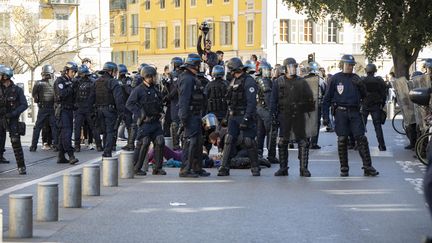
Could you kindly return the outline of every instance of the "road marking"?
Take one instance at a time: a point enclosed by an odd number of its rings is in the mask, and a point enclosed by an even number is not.
[[[424,164],[422,164],[418,161],[412,162],[414,161],[395,161],[396,163],[400,165],[403,172],[409,174],[414,174],[418,170],[423,173],[425,173],[427,168]],[[418,178],[405,178],[405,181],[409,182],[410,184],[414,186],[414,189],[418,194],[423,195],[423,178],[416,177]]]
[[[224,207],[209,207],[187,208],[183,207],[179,208],[146,208],[129,211],[132,213],[145,213],[164,212],[185,213],[192,213],[207,212],[211,212],[227,210],[242,209],[246,208],[245,207],[233,206],[228,206]]]
[[[365,177],[312,177],[308,178],[309,181],[320,182],[331,182],[348,181],[360,181],[367,180],[367,178]]]
[[[341,189],[343,190],[321,190],[324,192],[334,195],[366,195],[385,194],[389,194],[394,192],[394,190],[390,189],[355,189],[347,190]]]
[[[230,183],[235,181],[233,180],[189,180],[185,179],[187,180],[169,180],[165,181],[161,180],[149,180],[141,181],[141,183],[150,184],[179,184],[196,183],[203,183],[201,184],[210,183]]]
[[[405,181],[407,181],[412,185],[414,186],[414,189],[418,194],[423,195],[423,178],[405,178]]]
[[[34,162],[26,164],[26,167],[30,167],[41,163],[48,162],[48,160],[55,158],[57,156],[50,156],[48,157],[34,161]],[[0,174],[4,174],[14,171],[18,170],[16,169],[18,168],[14,168],[12,169],[8,169],[4,171],[0,171]]]
[[[419,211],[423,209],[416,207],[416,205],[410,204],[346,204],[344,205],[338,205],[337,207],[343,208],[345,210],[349,211],[370,212],[404,212]]]

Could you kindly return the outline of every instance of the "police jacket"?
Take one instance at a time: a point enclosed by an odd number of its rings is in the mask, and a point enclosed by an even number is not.
[[[244,72],[241,76],[232,80],[230,85],[228,89],[227,96],[228,107],[230,115],[235,116],[243,116],[243,118],[252,119],[256,117],[257,102],[256,97],[258,88],[256,83],[254,79],[249,75]]]
[[[323,118],[328,120],[329,113],[329,109],[331,105],[351,108],[359,108],[361,101],[366,95],[366,88],[362,82],[359,76],[355,74],[350,74],[339,72],[331,77],[329,81],[329,86],[327,92],[324,97],[323,104]]]
[[[214,113],[218,119],[223,119],[226,115],[228,108],[226,98],[227,91],[228,89],[228,85],[225,80],[221,79],[222,78],[218,78],[213,81],[209,82],[205,88],[205,94],[207,98],[207,112],[210,113]]]
[[[54,84],[54,100],[55,104],[57,104],[61,105],[63,109],[67,109],[71,110],[74,109],[75,94],[74,91],[72,80],[67,77],[67,76],[63,74],[63,75],[57,78]]]
[[[50,79],[45,79],[37,81],[36,82],[32,91],[32,96],[34,100],[35,103],[37,103],[39,108],[53,108],[54,102],[54,88],[52,84],[50,83]]]
[[[201,118],[205,100],[203,89],[204,89],[199,79],[197,79],[195,75],[189,70],[185,69],[179,78],[179,102],[178,104],[179,110],[178,114],[181,122],[186,123],[189,118],[193,115],[200,116]]]
[[[17,86],[10,80],[11,84],[7,87],[0,83],[0,119],[5,117],[14,119],[18,119],[19,115],[28,108],[26,97],[24,96],[24,92],[21,88]]]
[[[135,118],[143,118],[144,121],[147,118],[155,118],[158,120],[163,112],[163,101],[162,95],[155,85],[146,86],[148,85],[146,83],[142,83],[142,84],[133,89],[131,94],[128,99],[126,103],[126,108],[133,113]]]
[[[263,108],[268,109],[270,109],[271,100],[272,84],[272,80],[268,78],[257,77],[258,91],[258,105]]]
[[[96,92],[95,104],[97,107],[110,106],[115,106],[116,110],[120,113],[124,112],[125,105],[122,90],[117,79],[114,78],[105,71],[100,78],[96,80],[95,85],[95,94]]]
[[[272,90],[271,101],[271,111],[272,115],[277,116],[281,119],[287,119],[293,116],[303,114],[315,110],[314,100],[312,91],[307,82],[302,78],[297,76],[292,79],[289,79],[285,76],[281,76],[274,82]]]
[[[126,102],[130,95],[133,89],[132,85],[133,81],[129,76],[120,76],[119,79],[119,85],[121,86],[123,93],[124,101]]]
[[[80,110],[87,110],[92,109],[92,108],[95,103],[95,83],[91,78],[90,80],[90,76],[88,76],[77,79],[74,85],[75,93],[75,107],[79,109]]]
[[[365,98],[363,100],[363,105],[367,108],[378,107],[382,107],[385,103],[387,96],[387,87],[384,81],[381,77],[375,77],[372,75],[368,75],[362,79],[362,81],[366,88],[367,93]]]

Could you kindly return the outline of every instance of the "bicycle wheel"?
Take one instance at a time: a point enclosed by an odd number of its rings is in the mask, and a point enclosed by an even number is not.
[[[392,122],[392,126],[394,130],[398,133],[402,135],[406,135],[404,123],[404,121],[402,118],[399,122],[399,119],[396,119],[396,115],[397,117],[401,112],[402,111],[397,111],[393,117]]]
[[[415,145],[415,149],[416,155],[420,162],[424,164],[424,165],[428,165],[428,161],[427,159],[426,152],[427,146],[429,142],[432,137],[432,133],[429,133],[429,132],[420,136],[417,140]]]

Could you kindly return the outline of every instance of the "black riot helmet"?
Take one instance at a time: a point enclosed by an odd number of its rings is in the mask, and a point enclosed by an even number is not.
[[[121,64],[118,65],[119,74],[122,75],[126,75],[128,72],[128,70],[126,66],[127,65]]]
[[[50,74],[48,75],[53,75],[54,73],[54,69],[52,65],[47,64],[43,66],[42,69],[41,74],[43,75]]]
[[[270,64],[266,62],[261,62],[259,66],[259,68],[258,73],[264,78],[270,78],[271,76],[271,71],[272,69]]]
[[[173,70],[179,69],[182,64],[183,66],[183,59],[179,57],[174,57],[173,59],[172,57],[169,68],[170,72],[175,71]]]
[[[201,62],[201,58],[198,54],[192,53],[190,54],[188,54],[188,55],[185,62],[182,66],[185,67],[189,67],[194,69],[198,71],[200,68]]]
[[[86,76],[91,74],[91,73],[87,65],[84,64],[80,66],[78,70],[78,75],[82,76]]]
[[[285,74],[289,76],[290,77],[296,76],[297,74],[297,70],[298,64],[295,59],[290,57],[291,58],[287,58],[283,61],[283,65],[285,72]]]
[[[228,61],[227,66],[229,72],[239,72],[243,70],[244,70],[245,67],[242,62],[240,58],[237,57],[233,57]]]
[[[212,75],[215,79],[218,78],[223,78],[225,74],[225,70],[223,66],[219,65],[215,65],[212,70]]]
[[[143,68],[147,66],[149,66],[149,65],[145,63],[141,63],[138,68],[137,71],[138,69],[138,73],[140,73],[142,69]]]
[[[352,65],[356,64],[356,62],[354,56],[350,54],[346,54],[342,56],[341,61],[342,62],[350,64],[354,64]]]
[[[65,66],[64,67],[64,71],[72,70],[76,72],[78,72],[78,65],[74,62],[67,62]]]
[[[375,64],[369,63],[371,64],[367,64],[367,66],[365,68],[365,72],[369,74],[369,73],[373,73],[372,74],[377,72],[377,68]]]
[[[412,102],[418,105],[425,106],[429,106],[430,97],[431,93],[431,88],[415,88],[409,92],[409,97]]]
[[[106,62],[103,67],[103,71],[114,71],[114,72],[118,70],[117,64],[113,62]]]
[[[147,67],[142,68],[140,73],[141,77],[145,78],[143,79],[151,77],[155,78],[157,74],[157,72],[155,68],[150,66],[145,66]]]

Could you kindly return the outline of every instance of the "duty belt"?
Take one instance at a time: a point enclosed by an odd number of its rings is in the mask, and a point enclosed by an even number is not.
[[[243,110],[230,110],[229,113],[230,116],[241,116],[245,115],[246,112]]]
[[[350,106],[346,107],[348,106],[338,106],[337,105],[336,110],[343,111],[359,111],[359,107],[358,106],[354,106],[348,107]]]
[[[47,104],[38,104],[38,108],[41,109],[53,109],[54,108],[54,104],[49,104],[51,105]]]
[[[95,104],[96,108],[100,109],[101,108],[108,108],[115,109],[115,105],[96,105]]]

